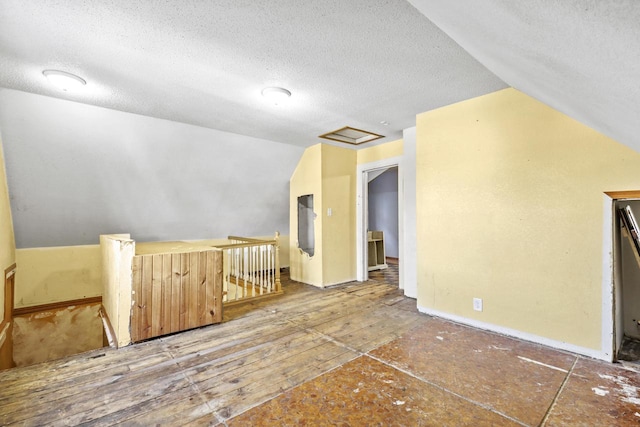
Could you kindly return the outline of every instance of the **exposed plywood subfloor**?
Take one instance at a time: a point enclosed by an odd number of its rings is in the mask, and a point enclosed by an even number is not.
[[[18,316],[14,316],[13,341],[13,359],[17,367],[21,367],[80,353],[103,347],[103,328],[102,321],[99,315],[100,303],[84,304]]]
[[[324,290],[284,281],[284,295],[227,309],[223,323],[115,350],[103,349],[64,359],[0,373],[0,424],[39,425],[113,425],[265,425],[456,425],[636,425],[640,419],[639,375],[615,365],[585,359],[575,355],[459,325],[416,313],[414,300],[403,297],[397,287],[371,279],[368,283],[344,285]]]

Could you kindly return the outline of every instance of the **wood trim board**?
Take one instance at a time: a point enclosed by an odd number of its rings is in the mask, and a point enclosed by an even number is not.
[[[44,311],[50,311],[77,305],[98,303],[102,303],[102,296],[97,296],[86,298],[73,300],[63,301],[40,305],[16,308],[13,309],[13,316],[16,316],[29,314]]]

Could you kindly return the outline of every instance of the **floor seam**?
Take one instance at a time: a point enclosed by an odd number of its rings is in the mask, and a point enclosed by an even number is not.
[[[169,344],[162,338],[158,338],[167,353],[171,356],[175,363],[180,369],[180,373],[187,381],[195,392],[198,397],[202,398],[202,400],[211,413],[216,419],[218,424],[224,422],[224,419],[220,418],[214,408],[210,405],[208,400],[199,387],[191,377],[185,370],[176,356],[171,350]]]
[[[369,353],[364,354],[364,355],[385,365],[408,375],[416,379],[440,390],[455,396],[472,404],[499,415],[524,427],[529,427],[529,425],[497,410],[488,405],[475,401],[448,389],[427,379],[417,375],[412,372],[394,365]]]
[[[279,393],[273,396],[255,404],[241,412],[230,417],[219,419],[219,423],[223,423],[226,427],[228,422],[248,411],[262,405],[279,397],[285,393],[316,379],[317,378],[343,366],[347,363],[366,354],[349,346],[325,334],[308,327],[303,326],[290,319],[283,319],[294,328],[300,331],[317,336],[340,347],[355,353],[353,358],[348,361],[318,374],[296,385],[291,385],[286,388],[281,388]],[[215,412],[216,418],[219,418]]]
[[[562,383],[547,410],[541,422],[540,421],[540,426],[546,425],[547,421],[561,394],[569,380],[580,357],[576,357],[571,367],[568,371]]]

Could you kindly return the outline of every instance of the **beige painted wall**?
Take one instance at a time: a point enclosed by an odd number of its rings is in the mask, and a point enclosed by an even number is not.
[[[322,205],[323,209],[319,211],[322,220],[323,276],[323,285],[326,286],[356,280],[356,238],[355,234],[356,220],[356,164],[357,152],[353,150],[322,144]],[[331,215],[327,212],[331,208]]]
[[[2,145],[2,141],[0,138],[0,271],[4,274],[4,270],[12,265],[15,261],[15,244],[13,227],[10,206],[6,177],[4,157]],[[4,277],[1,279],[0,304],[0,324],[4,316]]]
[[[357,164],[363,164],[395,157],[401,157],[403,154],[403,139],[400,139],[368,148],[364,148],[357,151]]]
[[[356,151],[325,144],[319,144],[306,149],[290,181],[290,263],[291,279],[322,287],[354,280],[356,276],[355,247],[355,194]],[[315,246],[314,256],[310,257],[298,248],[297,234],[298,226],[297,197],[308,194],[314,194],[314,211],[316,218],[314,226]]]
[[[114,332],[115,337],[111,337],[118,347],[127,345],[131,343],[130,327],[131,321],[132,289],[132,261],[135,254],[135,243],[128,234],[100,235],[100,246],[102,275],[103,297],[102,303]]]
[[[588,349],[601,349],[602,319],[603,191],[640,189],[640,154],[513,89],[507,89],[421,114],[417,118],[418,307],[518,331]],[[472,311],[473,297],[484,298],[484,312]]]
[[[15,308],[24,307],[98,296],[102,295],[101,272],[101,258],[99,245],[19,249],[15,252],[19,270],[16,275],[15,292]]]
[[[306,149],[292,175],[290,182],[290,239],[289,258],[291,279],[316,286],[323,286],[323,269],[322,265],[323,253],[322,230],[322,220],[321,216],[323,203],[322,198],[322,145],[318,144]],[[314,228],[315,247],[313,258],[301,251],[298,245],[297,197],[310,194],[314,195],[314,210],[316,217]]]

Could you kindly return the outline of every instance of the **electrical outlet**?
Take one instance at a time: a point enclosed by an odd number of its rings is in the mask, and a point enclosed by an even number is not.
[[[482,312],[483,310],[483,300],[480,298],[473,298],[473,308],[475,311],[479,311]]]
[[[327,211],[327,216],[330,216],[328,217],[332,216],[332,208],[328,208]]]

